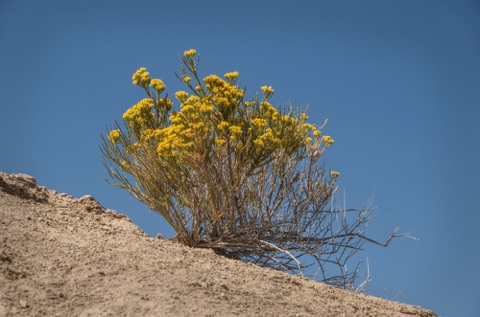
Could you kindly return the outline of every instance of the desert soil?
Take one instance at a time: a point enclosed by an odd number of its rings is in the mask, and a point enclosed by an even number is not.
[[[23,174],[0,174],[0,317],[13,316],[298,316],[383,316],[390,317],[409,316],[434,317],[435,313],[422,308],[337,289],[317,282],[219,256],[210,250],[189,248],[174,242],[148,236],[126,217],[111,210],[105,210],[91,195],[78,199],[37,185],[33,177]]]

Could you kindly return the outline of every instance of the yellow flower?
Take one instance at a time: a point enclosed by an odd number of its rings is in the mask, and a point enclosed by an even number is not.
[[[167,110],[168,111],[172,109],[173,103],[168,97],[165,97],[161,99],[156,100],[158,108],[163,108]]]
[[[147,120],[151,120],[153,117],[151,110],[153,106],[153,99],[149,98],[145,98],[130,108],[123,114],[122,118],[131,124],[136,125],[141,125]]]
[[[147,129],[142,132],[141,141],[147,141],[154,138],[157,134],[156,130],[151,129]]]
[[[157,148],[157,152],[160,154],[162,154],[171,150],[171,143],[167,141],[166,141],[158,144]]]
[[[158,93],[160,93],[166,89],[166,87],[162,80],[158,79],[152,79],[150,82],[151,87],[158,91]]]
[[[262,86],[261,89],[264,95],[265,100],[266,99],[268,99],[273,95],[274,91],[274,88],[273,90],[272,86]]]
[[[224,121],[223,121],[216,127],[221,131],[223,131],[229,128],[230,126],[230,124],[228,122]]]
[[[188,93],[184,91],[179,91],[175,93],[175,97],[179,100],[183,102],[184,101],[188,98]]]
[[[237,71],[233,71],[235,72],[230,72],[225,74],[224,77],[230,82],[238,78],[239,74]]]
[[[329,146],[333,144],[334,142],[334,140],[329,136],[324,136],[322,139],[326,146]]]
[[[265,145],[263,141],[264,140],[258,139],[257,139],[253,141],[254,144],[260,147],[263,147]]]
[[[266,125],[266,120],[261,118],[256,118],[251,121],[253,126],[260,127],[265,127]]]
[[[149,72],[143,72],[140,77],[142,82],[147,83],[151,82],[150,81],[149,74]]]
[[[188,98],[186,102],[188,103],[192,103],[194,104],[199,103],[200,99],[198,96],[193,95],[189,97]]]
[[[185,76],[184,78],[183,76],[183,81],[187,84],[189,84],[190,80],[191,82],[191,77],[187,76]]]
[[[199,108],[200,111],[207,112],[214,112],[215,108],[214,107],[211,103],[206,103],[202,102],[204,103],[200,103]]]
[[[259,137],[259,141],[260,139],[263,143],[262,144],[266,143],[265,142],[269,144],[276,144],[280,143],[280,140],[277,138],[275,136],[272,129],[271,128],[267,128],[264,134]],[[254,142],[255,144],[255,141]]]
[[[242,131],[241,127],[237,126],[230,126],[229,129],[232,133],[237,134],[241,134],[242,132]]]
[[[307,130],[311,130],[313,129],[313,125],[308,123],[304,123],[302,126],[303,129]]]
[[[133,84],[138,85],[142,84],[141,83],[143,73],[145,73],[146,72],[146,68],[142,67],[136,71],[132,77]],[[148,77],[148,73],[147,72],[147,77]]]
[[[340,173],[336,171],[330,171],[330,175],[332,179],[335,179],[339,177]]]
[[[223,145],[226,144],[226,140],[222,139],[215,139],[215,144],[219,145]]]
[[[177,125],[183,122],[183,118],[180,113],[175,113],[175,112],[170,115],[170,120],[173,124]]]
[[[121,135],[120,134],[120,130],[116,129],[118,130],[113,130],[109,133],[108,138],[112,143],[117,143]]]
[[[320,136],[320,131],[316,129],[314,129],[313,131],[313,135],[316,139],[317,138]]]
[[[190,112],[194,110],[194,107],[191,105],[182,104],[181,107],[181,112],[185,113]]]
[[[262,101],[261,106],[262,111],[264,111],[267,117],[274,120],[278,119],[279,115],[277,109],[274,108],[270,103],[266,101]]]
[[[184,52],[184,56],[188,58],[188,57],[192,57],[195,56],[196,52],[196,50],[192,49],[189,50]]]
[[[209,75],[203,79],[206,84],[206,88],[216,93],[215,88],[217,88],[226,84],[221,78],[215,75]]]
[[[281,121],[286,125],[296,125],[298,123],[298,119],[297,119],[293,117],[288,115],[284,115],[283,117],[282,115]]]

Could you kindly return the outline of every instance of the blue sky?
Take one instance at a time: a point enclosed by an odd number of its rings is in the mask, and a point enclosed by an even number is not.
[[[477,306],[480,265],[479,235],[480,211],[475,197],[480,190],[480,127],[480,2],[463,0],[383,1],[89,1],[4,1],[0,1],[0,91],[1,101],[0,130],[0,170],[12,173],[26,173],[35,176],[39,184],[79,197],[90,193],[106,207],[128,215],[137,225],[151,235],[161,232],[168,237],[174,234],[159,216],[124,192],[107,184],[99,150],[100,134],[128,108],[144,96],[139,88],[131,84],[131,75],[140,67],[147,67],[152,76],[162,78],[171,92],[182,87],[172,72],[179,70],[179,57],[186,49],[195,48],[201,55],[201,73],[205,75],[239,71],[241,80],[252,92],[267,84],[275,88],[273,103],[291,103],[304,107],[308,105],[311,123],[320,123],[329,118],[325,131],[337,141],[323,157],[326,166],[341,171],[340,190],[346,194],[347,208],[361,207],[375,193],[376,218],[369,227],[372,238],[383,239],[398,225],[402,231],[410,231],[421,240],[398,239],[387,248],[368,246],[362,256],[368,258],[373,279],[366,290],[369,294],[391,298],[403,291],[396,300],[432,309],[442,316],[479,316],[480,310]]]

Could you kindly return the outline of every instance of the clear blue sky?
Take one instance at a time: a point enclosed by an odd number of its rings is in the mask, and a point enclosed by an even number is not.
[[[139,88],[131,85],[131,74],[140,67],[148,67],[152,76],[163,78],[170,92],[181,87],[172,71],[179,71],[179,55],[193,47],[201,54],[201,72],[205,75],[239,71],[241,80],[253,91],[266,84],[275,88],[274,103],[291,102],[300,106],[308,105],[311,122],[318,123],[330,119],[325,132],[333,136],[336,142],[324,156],[325,165],[341,172],[340,188],[346,192],[347,208],[361,207],[375,191],[376,218],[369,228],[371,237],[383,239],[397,226],[419,238],[418,242],[409,239],[395,240],[389,248],[368,246],[362,257],[368,257],[373,280],[367,287],[368,294],[390,298],[403,291],[396,300],[429,308],[444,316],[479,317],[478,288],[480,284],[479,203],[474,199],[479,192],[480,130],[480,2],[459,0],[383,1],[51,1],[2,0],[0,4],[0,89],[1,103],[0,126],[0,171],[35,175],[39,184],[79,197],[86,194],[94,195],[104,206],[126,214],[141,228],[151,235],[161,232],[168,237],[173,234],[161,218],[126,193],[107,184],[99,150],[100,135],[110,123],[120,119],[124,111],[144,96]]]

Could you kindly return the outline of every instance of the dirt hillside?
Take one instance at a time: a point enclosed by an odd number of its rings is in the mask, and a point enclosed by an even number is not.
[[[435,317],[435,313],[421,308],[363,295],[357,295],[305,279],[218,256],[209,250],[193,249],[162,239],[149,237],[125,217],[112,210],[105,210],[91,195],[77,199],[37,185],[33,177],[23,174],[6,174],[0,172],[0,317],[13,316],[240,316],[380,316],[393,317],[408,316]]]

